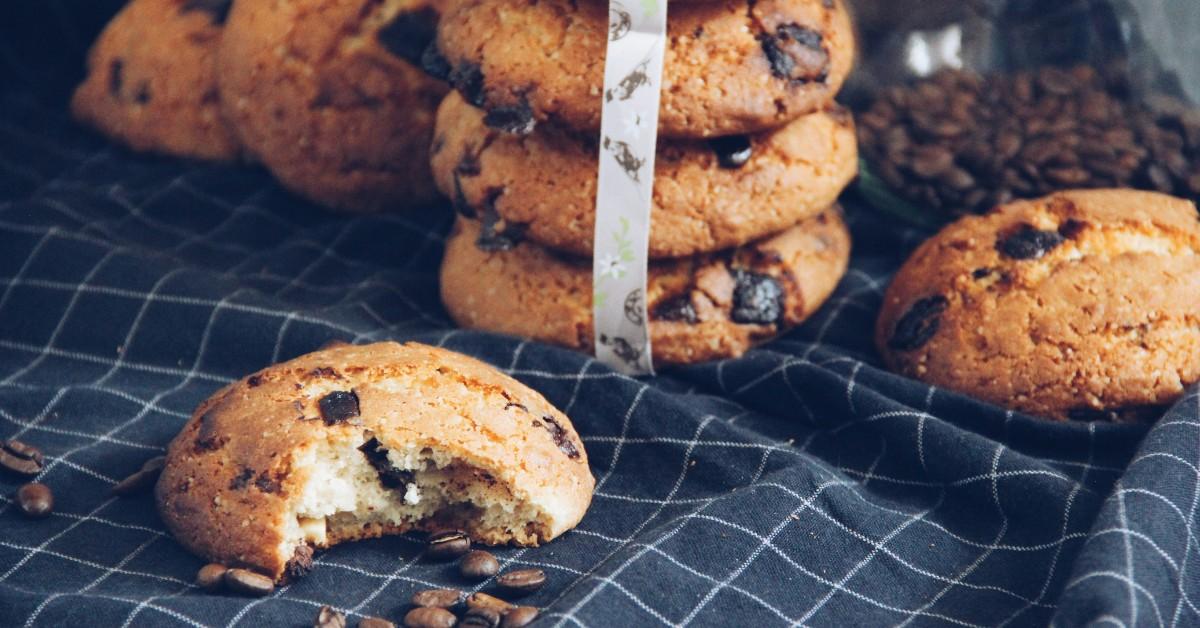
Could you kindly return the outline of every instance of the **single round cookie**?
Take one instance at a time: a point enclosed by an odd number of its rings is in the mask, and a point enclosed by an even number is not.
[[[373,212],[425,205],[438,198],[427,163],[436,107],[447,89],[418,68],[421,53],[434,35],[438,14],[430,0],[392,0],[368,3],[333,0],[259,0],[234,4],[217,61],[224,109],[243,143],[289,190],[322,204],[347,211]]]
[[[280,581],[307,573],[314,549],[346,541],[416,530],[462,529],[479,543],[537,545],[560,535],[580,522],[590,502],[594,485],[584,448],[569,419],[533,390],[479,361],[442,349],[421,345],[388,343],[334,346],[273,366],[228,386],[200,405],[169,448],[165,467],[155,489],[161,516],[175,537],[191,551],[220,564],[250,568]]]
[[[672,138],[703,138],[752,133],[773,128],[830,105],[853,64],[854,42],[850,20],[841,0],[727,0],[673,5],[667,25],[669,45],[665,53],[659,128],[661,136]],[[439,27],[436,45],[426,56],[426,69],[449,80],[471,103],[488,111],[488,125],[513,133],[529,133],[537,122],[553,120],[572,128],[595,132],[600,128],[602,98],[619,98],[646,85],[645,75],[634,71],[611,93],[603,94],[603,73],[610,27],[607,3],[564,0],[458,0],[450,6]]]
[[[75,91],[71,104],[74,117],[135,150],[214,160],[233,160],[239,156],[239,142],[221,115],[215,61],[223,25],[232,0],[132,0],[110,21],[89,52],[87,78]]]
[[[1041,199],[1002,206],[985,215],[962,218],[919,247],[900,270],[886,294],[877,327],[877,345],[889,367],[908,376],[1030,414],[1056,419],[1134,421],[1157,417],[1157,410],[1179,398],[1187,385],[1200,380],[1200,227],[1193,203],[1159,194],[1128,190],[1068,191]]]
[[[754,344],[770,339],[805,320],[830,296],[846,270],[850,249],[850,236],[837,209],[829,209],[780,234],[734,250],[652,263],[648,279],[647,298],[653,359],[657,365],[686,364],[740,356]],[[511,243],[500,233],[482,227],[476,222],[460,218],[448,241],[441,274],[442,299],[449,313],[463,327],[528,337],[588,352],[593,351],[592,262],[565,256],[528,243]]]
[[[774,132],[709,140],[660,141],[656,163],[649,253],[652,258],[678,257],[732,247],[781,231],[830,207],[857,172],[857,144],[851,116],[835,106],[827,111],[806,115]],[[592,254],[599,144],[582,133],[544,126],[524,138],[496,131],[483,124],[484,113],[452,92],[440,107],[431,163],[439,187],[468,218],[491,213],[514,225],[523,225],[529,238],[543,245],[584,256]]]

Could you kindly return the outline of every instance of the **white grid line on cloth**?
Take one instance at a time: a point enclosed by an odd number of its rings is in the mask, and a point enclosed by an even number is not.
[[[1183,585],[1186,579],[1188,564],[1193,545],[1196,541],[1195,530],[1196,514],[1200,508],[1200,467],[1195,472],[1192,494],[1192,501],[1186,522],[1187,537],[1185,541],[1184,554],[1179,571],[1177,590],[1179,597],[1172,614],[1171,627],[1177,626],[1185,603],[1199,616],[1200,611],[1190,598],[1189,594]],[[1194,415],[1200,418],[1200,396],[1193,397],[1195,407]],[[1197,447],[1200,450],[1200,429],[1195,429],[1194,434],[1196,435]],[[1200,421],[1193,426],[1200,428]]]

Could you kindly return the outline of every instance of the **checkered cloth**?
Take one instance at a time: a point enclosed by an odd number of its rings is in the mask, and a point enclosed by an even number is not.
[[[1043,625],[1200,625],[1200,394],[1192,392],[1154,427],[1042,422],[903,379],[881,369],[869,337],[888,277],[920,238],[850,205],[856,250],[851,270],[832,300],[805,326],[739,360],[672,370],[650,379],[625,378],[583,355],[506,337],[455,329],[438,301],[437,268],[450,218],[445,207],[381,217],[338,217],[290,197],[258,169],[193,163],[131,154],[70,123],[61,98],[78,74],[62,61],[86,46],[85,36],[51,38],[40,22],[0,21],[5,67],[0,79],[0,436],[37,444],[48,458],[41,480],[54,488],[58,502],[52,517],[34,522],[19,516],[10,498],[20,480],[0,475],[0,625],[297,625],[311,622],[321,604],[331,604],[351,616],[402,617],[414,590],[438,586],[491,590],[459,581],[452,566],[422,562],[420,538],[404,536],[350,544],[319,553],[313,574],[262,599],[205,594],[192,583],[201,564],[167,535],[149,497],[115,499],[107,491],[149,457],[160,454],[196,405],[222,385],[271,363],[307,352],[328,341],[417,340],[474,355],[528,383],[571,416],[587,447],[598,483],[593,506],[577,530],[542,548],[497,550],[504,568],[542,567],[550,583],[526,602],[543,608],[545,625],[611,626],[658,625]],[[44,67],[28,67],[29,52],[57,41]],[[48,1],[36,3],[58,16],[64,3]]]

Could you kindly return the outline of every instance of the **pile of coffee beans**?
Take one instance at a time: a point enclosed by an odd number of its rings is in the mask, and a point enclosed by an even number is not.
[[[952,214],[981,213],[1015,198],[1037,198],[1062,189],[1114,187],[1128,187],[1158,191],[1188,198],[1200,197],[1200,110],[1165,96],[1132,104],[1123,71],[1099,72],[1088,66],[1063,69],[1048,66],[1035,71],[981,77],[967,71],[947,70],[910,85],[888,88],[858,120],[861,149],[872,171],[898,195],[918,205]]]
[[[456,626],[475,628],[521,628],[530,624],[539,616],[539,610],[531,606],[519,606],[485,592],[475,592],[467,595],[461,590],[447,588],[422,590],[413,594],[410,600],[412,607],[404,616],[403,625],[407,628],[451,628]],[[540,589],[546,583],[546,575],[541,569],[522,569],[500,573],[500,561],[488,551],[471,549],[470,535],[461,530],[451,529],[432,532],[426,540],[425,557],[430,560],[445,561],[459,559],[458,570],[463,578],[470,581],[479,581],[494,577],[499,591],[511,596],[527,595]],[[346,628],[346,619],[343,614],[329,606],[321,606],[314,623],[315,628]],[[395,624],[385,618],[367,617],[358,622],[359,628],[394,628]]]

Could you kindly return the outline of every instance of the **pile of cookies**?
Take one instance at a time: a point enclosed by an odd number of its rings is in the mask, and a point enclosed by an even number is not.
[[[74,95],[71,106],[76,118],[136,150],[212,160],[248,159],[260,162],[286,187],[301,196],[336,209],[369,212],[425,206],[438,198],[427,164],[435,111],[447,88],[420,70],[420,56],[434,34],[438,14],[433,0],[389,0],[371,3],[319,0],[132,0],[109,24],[89,53],[87,78]]]
[[[842,0],[728,0],[719,2],[673,2],[669,9],[649,247],[651,266],[646,294],[654,359],[657,364],[688,363],[730,357],[803,321],[831,294],[846,268],[851,243],[835,201],[857,171],[857,147],[852,118],[833,101],[853,63],[854,46],[851,24]],[[445,6],[435,42],[424,57],[425,69],[455,87],[438,109],[432,153],[434,180],[462,215],[448,242],[442,273],[442,297],[453,318],[462,326],[529,337],[586,351],[593,350],[592,255],[598,161],[619,156],[601,150],[599,138],[605,52],[610,25],[607,3],[597,0],[450,0]],[[623,262],[601,259],[605,267]]]

